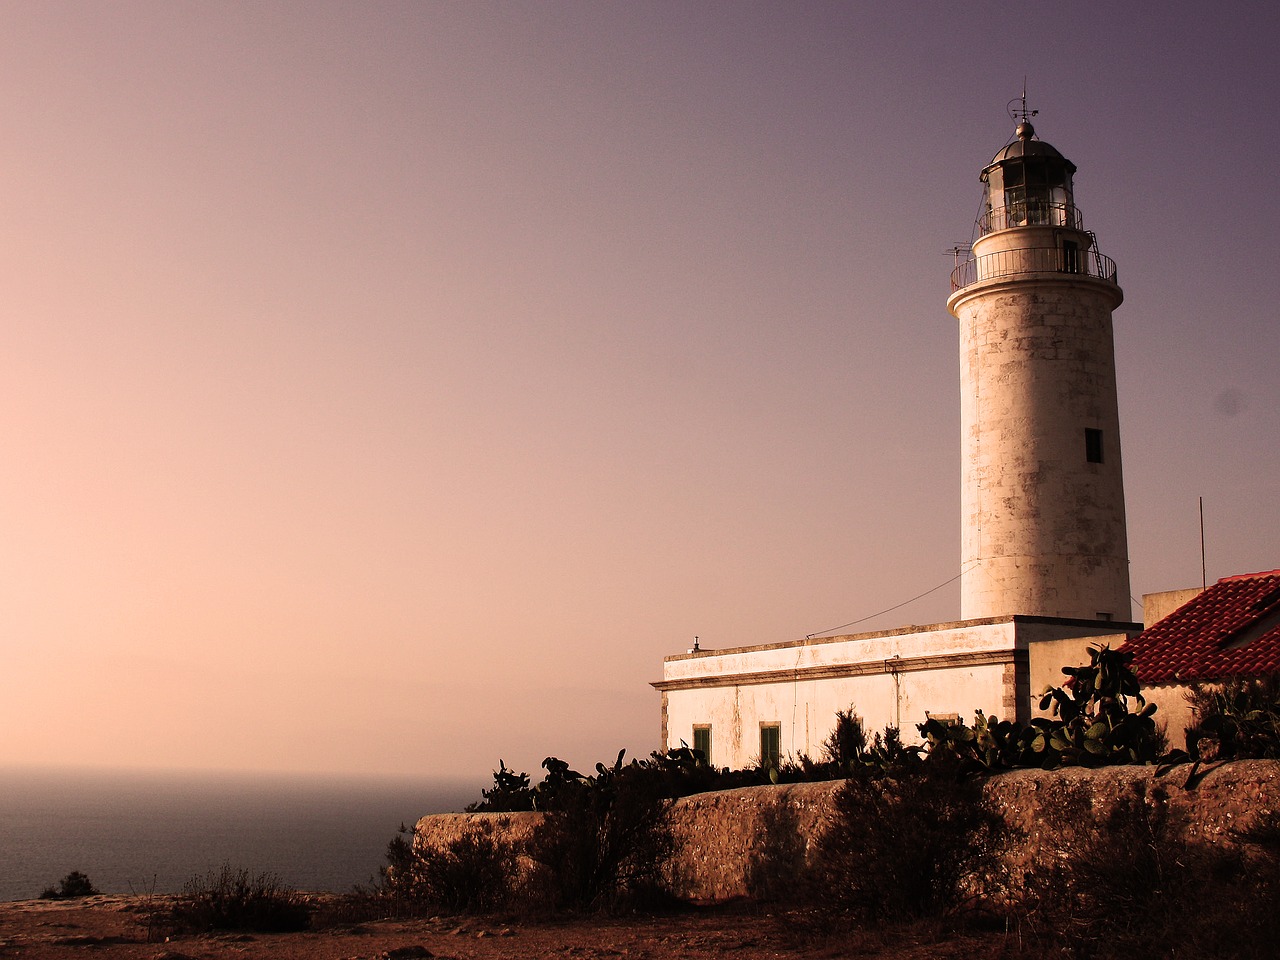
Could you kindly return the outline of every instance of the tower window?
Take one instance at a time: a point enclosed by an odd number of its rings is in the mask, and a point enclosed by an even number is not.
[[[1074,241],[1064,239],[1062,242],[1062,272],[1073,273],[1080,273],[1080,264],[1079,245]]]
[[[712,729],[710,724],[698,724],[693,726],[693,750],[701,755],[701,761],[709,765],[711,761],[712,745]]]
[[[760,763],[763,768],[778,768],[780,759],[780,723],[762,723],[760,727]]]
[[[1103,434],[1100,429],[1090,428],[1084,428],[1086,461],[1092,463],[1103,463]]]

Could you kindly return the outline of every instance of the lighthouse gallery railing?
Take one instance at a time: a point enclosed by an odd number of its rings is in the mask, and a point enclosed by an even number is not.
[[[955,292],[976,282],[1024,275],[1056,273],[1091,277],[1110,283],[1117,283],[1116,265],[1112,259],[1093,250],[1082,251],[1055,247],[1030,247],[998,251],[973,258],[956,266],[951,275],[951,290]]]
[[[977,221],[978,234],[982,235],[1014,227],[1037,225],[1064,227],[1079,230],[1084,230],[1082,215],[1074,203],[1033,199],[1008,202],[1004,205],[987,211]]]

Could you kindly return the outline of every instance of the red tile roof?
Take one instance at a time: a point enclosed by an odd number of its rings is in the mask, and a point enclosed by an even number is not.
[[[1132,665],[1141,683],[1161,683],[1263,675],[1280,673],[1280,569],[1267,572],[1223,578],[1162,620],[1130,640],[1123,648],[1135,654]]]

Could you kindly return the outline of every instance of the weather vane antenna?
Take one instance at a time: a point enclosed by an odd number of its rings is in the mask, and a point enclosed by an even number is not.
[[[1027,105],[1026,79],[1024,75],[1024,82],[1021,97],[1012,98],[1007,105],[1007,109],[1011,119],[1021,122],[1029,121],[1030,118],[1038,115],[1038,110],[1029,110]],[[1015,104],[1019,105],[1015,109]]]

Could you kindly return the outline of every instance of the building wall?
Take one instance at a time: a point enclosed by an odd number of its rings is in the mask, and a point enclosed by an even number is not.
[[[1195,724],[1197,716],[1186,698],[1191,688],[1185,684],[1170,683],[1142,687],[1142,692],[1148,703],[1155,703],[1158,707],[1154,718],[1166,731],[1170,747],[1176,749],[1185,749],[1186,743],[1185,733],[1187,728]]]
[[[960,321],[962,436],[962,616],[967,619],[1019,614],[1067,618],[1129,620],[1131,612],[1111,311],[1121,298],[1118,286],[1087,277],[1043,272],[975,283],[953,295],[948,305]],[[988,252],[987,246],[1040,242],[1035,235],[1046,230],[1014,229],[986,236],[974,248],[975,257]],[[1087,462],[1084,429],[1102,430],[1103,462]]]
[[[668,693],[667,737],[671,746],[693,742],[693,727],[698,724],[710,724],[712,745],[711,764],[737,768],[752,766],[760,758],[761,727],[766,724],[779,726],[781,755],[822,757],[822,743],[832,731],[837,711],[853,708],[864,720],[869,735],[889,724],[903,728],[907,742],[916,742],[914,725],[924,721],[926,711],[971,715],[975,699],[998,715],[1004,698],[1006,666],[992,665],[980,668],[931,672],[887,673],[851,678],[755,684]],[[964,688],[969,694],[962,697],[949,696],[948,692]]]
[[[1144,627],[1148,628],[1171,614],[1204,591],[1204,587],[1192,587],[1143,595],[1143,615]]]
[[[1089,647],[1103,644],[1117,650],[1131,634],[1124,633],[1103,636],[1084,636],[1040,641],[1029,645],[1029,690],[1032,716],[1052,716],[1052,709],[1040,711],[1037,703],[1047,687],[1060,687],[1069,678],[1061,672],[1063,667],[1085,665],[1090,662]]]
[[[969,721],[977,708],[991,717],[1030,719],[1029,650],[1072,634],[1095,639],[1112,625],[1031,618],[1007,618],[903,630],[680,655],[665,660],[663,681],[655,685],[663,692],[663,743],[669,748],[694,743],[694,726],[711,726],[713,765],[737,768],[753,765],[760,757],[760,729],[763,724],[779,726],[781,755],[821,757],[823,743],[833,729],[837,711],[853,708],[871,735],[889,725],[899,727],[906,742],[919,741],[915,726],[928,715],[956,715]]]

